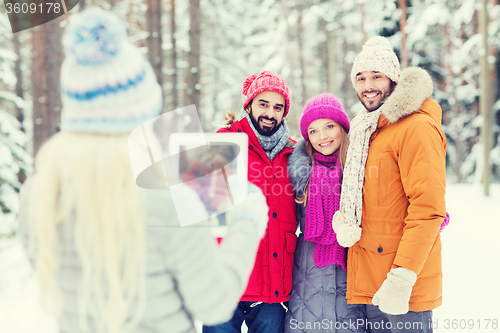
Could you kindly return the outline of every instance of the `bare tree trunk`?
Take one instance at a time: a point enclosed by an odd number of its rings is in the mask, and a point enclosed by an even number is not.
[[[59,128],[61,107],[62,107],[60,96],[60,70],[63,57],[61,40],[62,34],[62,30],[59,25],[62,19],[58,18],[33,29],[33,35],[32,39],[33,53],[32,65],[33,99],[34,141],[34,152],[35,154],[43,143],[51,136],[57,132]]]
[[[493,91],[490,92],[491,118],[491,123],[493,127],[497,123],[495,117],[496,119],[496,109],[493,107],[498,99],[500,98],[500,93],[498,83],[498,76],[497,74],[499,50],[493,45],[488,46],[488,60],[494,60],[489,63],[489,81]],[[495,141],[498,146],[498,131],[494,131],[492,135],[492,141],[491,143],[492,147],[495,147]],[[491,3],[492,7],[498,6],[498,0],[492,0]],[[495,19],[490,17],[490,24],[495,24]],[[495,170],[492,170],[492,174],[495,175]]]
[[[300,135],[299,128],[300,112],[289,112],[286,118],[286,121],[289,128],[291,137],[293,138],[297,138],[297,135]],[[287,28],[286,31],[287,40],[290,44],[295,42],[295,36],[294,32],[296,27],[294,23],[287,20],[286,25]],[[282,1],[282,12],[284,17],[288,17],[290,16],[296,1],[294,0],[287,1]],[[296,53],[294,49],[288,48],[286,52],[286,61],[290,63],[293,69],[298,66]],[[285,80],[289,88],[293,90],[292,88],[297,86],[297,80],[295,76],[292,71],[287,77],[283,77]],[[297,110],[301,109],[303,107],[298,100],[298,98],[293,97],[293,104]]]
[[[463,181],[462,177],[461,170],[463,159],[463,142],[460,137],[460,133],[457,132],[455,128],[452,128],[452,136],[454,143],[456,153],[456,157],[453,163],[453,169],[455,174],[457,178],[457,183],[461,183]],[[455,78],[455,74],[452,69],[450,61],[445,61],[444,64],[446,71],[443,90],[449,93],[449,96],[454,100],[456,100],[455,91],[453,84],[453,79]],[[447,41],[446,50],[446,56],[442,58],[450,57],[453,52],[453,45],[450,36],[453,32],[450,33],[450,29],[449,25],[445,25],[444,30],[445,40]],[[460,112],[459,108],[458,103],[454,103],[450,105],[452,117],[458,117]]]
[[[334,32],[332,31],[326,31],[327,41],[328,39],[327,50],[327,91],[333,94],[336,94],[336,81],[335,79],[337,74],[336,71],[336,46],[338,42]]]
[[[344,56],[343,61],[345,65],[348,69],[344,81],[344,90],[346,93],[347,99],[346,105],[348,106],[346,111],[351,117],[355,115],[351,112],[351,108],[359,101],[355,88],[354,88],[351,80],[350,71],[352,67],[352,63],[346,63]],[[344,39],[342,49],[348,52],[356,51],[355,49],[355,45],[351,43]],[[359,110],[355,110],[356,113]]]
[[[496,87],[496,91],[490,94],[492,99],[491,98],[492,107],[500,94],[498,83],[498,79],[496,70],[498,62],[498,54],[497,54],[499,50],[493,45],[489,45],[488,51],[489,59],[494,59],[494,63],[490,63],[490,87]],[[499,4],[499,0],[491,0],[491,5],[494,7]],[[495,19],[490,18],[490,24],[495,22]]]
[[[300,74],[301,88],[301,99],[302,97],[301,105],[305,105],[307,97],[308,98],[306,85],[305,80],[306,77],[305,72],[305,66],[303,52],[304,48],[303,33],[302,17],[303,11],[302,5],[299,3],[297,7],[298,11],[297,26],[297,34],[299,53],[299,65],[301,70]]]
[[[401,67],[404,68],[408,67],[409,63],[409,60],[407,47],[406,42],[407,38],[407,34],[405,30],[407,20],[408,16],[407,4],[407,0],[398,0],[399,7],[401,11],[401,16],[399,22],[400,27],[400,31],[402,35],[401,61]]]
[[[200,77],[200,39],[201,29],[200,0],[190,0],[190,6],[189,10],[190,14],[190,28],[189,32],[190,50],[188,57],[188,65],[189,67],[187,92],[189,100],[189,104],[195,104],[198,108],[200,105],[201,90]]]
[[[221,89],[216,85],[212,85],[210,89],[213,111],[210,123],[216,122],[217,123],[221,123],[222,118],[220,113],[218,112],[220,109],[218,99],[218,93]],[[221,43],[219,38],[213,38],[213,42],[211,43],[212,53],[215,58],[220,58]],[[210,71],[214,82],[221,82],[221,70],[219,66],[214,66]],[[211,35],[217,35],[219,32],[216,26],[211,26]],[[204,94],[207,95],[207,93],[205,90]]]
[[[171,56],[172,76],[171,74],[172,89],[171,93],[172,99],[172,105],[173,109],[177,109],[179,105],[178,90],[178,75],[177,58],[177,54],[176,41],[175,34],[177,29],[176,25],[175,12],[175,0],[170,0],[171,7],[170,8],[170,13],[171,41],[172,47]]]
[[[179,90],[181,97],[181,102],[182,106],[186,106],[191,104],[188,92],[189,86],[189,81],[190,73],[189,68],[181,68],[183,69],[179,71],[180,76],[179,79],[180,84],[179,85]],[[181,53],[181,59],[188,59],[189,55],[187,51],[183,50]]]
[[[362,45],[367,41],[367,34],[364,25],[365,17],[366,17],[364,9],[364,4],[360,4],[360,8],[361,18],[360,30],[362,34],[363,38],[362,36],[361,46]]]
[[[483,175],[484,195],[489,197],[490,191],[489,191],[491,180],[491,165],[489,156],[490,154],[492,142],[492,111],[490,85],[489,79],[490,71],[488,64],[488,17],[487,8],[488,0],[481,0],[481,8],[478,14],[478,20],[480,33],[482,34],[482,52],[479,60],[481,69],[480,72],[480,89],[481,93],[480,100],[480,104],[481,114],[483,118],[483,122],[481,130],[481,134],[483,146]]]
[[[327,22],[322,17],[319,22],[320,30],[323,36],[323,42],[320,46],[318,50],[318,57],[321,61],[320,74],[319,72],[320,80],[320,91],[329,91],[328,82],[329,77],[328,73],[329,59],[329,45],[330,41],[329,38],[329,34],[327,30]]]
[[[23,98],[24,91],[23,90],[23,80],[21,68],[22,60],[21,53],[20,32],[13,33],[12,42],[13,40],[14,51],[17,57],[14,66],[14,71],[16,78],[16,96]],[[10,18],[12,26],[13,31],[20,31],[19,15],[12,15]],[[21,128],[24,132],[24,114],[22,109],[16,106],[16,115],[17,119],[21,124]]]
[[[147,39],[148,53],[148,59],[152,66],[154,71],[157,78],[158,83],[162,86],[163,79],[162,68],[163,63],[162,42],[162,34],[161,15],[162,11],[161,0],[147,0],[147,26],[149,34]]]

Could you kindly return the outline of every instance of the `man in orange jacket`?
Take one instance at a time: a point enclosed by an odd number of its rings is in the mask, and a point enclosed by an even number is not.
[[[363,323],[369,331],[400,332],[432,332],[432,310],[442,304],[442,281],[440,227],[446,215],[444,198],[446,177],[445,170],[446,139],[441,127],[441,109],[438,103],[431,98],[433,87],[429,74],[423,69],[410,67],[400,71],[399,62],[388,41],[380,36],[368,41],[354,62],[350,77],[364,108],[351,122],[351,141],[347,157],[340,209],[333,218],[333,226],[340,244],[349,248],[348,256],[347,299],[349,304],[366,304]]]

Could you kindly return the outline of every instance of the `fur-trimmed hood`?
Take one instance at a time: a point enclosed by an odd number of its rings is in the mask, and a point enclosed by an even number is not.
[[[431,97],[433,90],[433,83],[431,77],[424,69],[417,67],[409,67],[401,71],[401,76],[394,90],[381,107],[381,112],[388,121],[389,124],[395,123],[401,119],[419,111],[426,112],[426,110],[421,110],[420,108],[424,101],[430,97]],[[441,115],[428,114],[435,120],[439,118],[438,123],[441,123]]]
[[[229,110],[224,113],[223,124],[223,126],[227,126],[233,124],[236,120],[236,114],[233,110]]]
[[[297,196],[302,196],[305,187],[310,177],[312,169],[312,162],[310,158],[307,154],[305,150],[306,140],[301,140],[294,146],[294,152],[290,156],[288,160],[288,171],[293,188]]]

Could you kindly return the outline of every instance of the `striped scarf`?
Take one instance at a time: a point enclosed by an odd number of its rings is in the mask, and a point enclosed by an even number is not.
[[[380,115],[381,115],[381,107],[378,110],[371,112],[364,110],[353,119],[351,123],[350,142],[346,158],[343,177],[342,191],[340,203],[340,209],[335,214],[332,222],[339,244],[345,247],[349,247],[355,244],[361,238],[361,228],[362,206],[364,175],[366,162],[368,155],[369,143],[371,136],[377,128]]]

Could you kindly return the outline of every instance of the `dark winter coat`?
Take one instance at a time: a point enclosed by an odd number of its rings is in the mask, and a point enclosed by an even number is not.
[[[266,197],[269,208],[269,221],[265,235],[260,243],[255,265],[246,290],[240,301],[260,301],[268,303],[279,303],[288,301],[292,287],[292,276],[293,258],[297,239],[296,232],[296,216],[295,197],[287,170],[288,158],[293,151],[294,142],[290,140],[284,148],[270,161],[260,144],[246,117],[234,122],[234,114],[230,113],[226,116],[228,120],[228,127],[219,129],[218,133],[242,132],[248,134],[248,180],[260,188]]]
[[[354,323],[359,316],[356,305],[347,305],[346,294],[346,281],[347,273],[340,265],[336,264],[319,267],[314,263],[314,255],[315,243],[304,239],[304,235],[307,207],[302,204],[297,204],[297,219],[299,223],[301,232],[298,238],[295,254],[293,274],[293,287],[289,302],[289,310],[286,315],[285,322],[285,332],[336,332],[334,324],[352,320]],[[312,163],[305,151],[305,141],[301,141],[295,147],[294,153],[290,156],[288,169],[294,190],[299,196],[303,195],[303,191],[309,179],[312,168]]]

